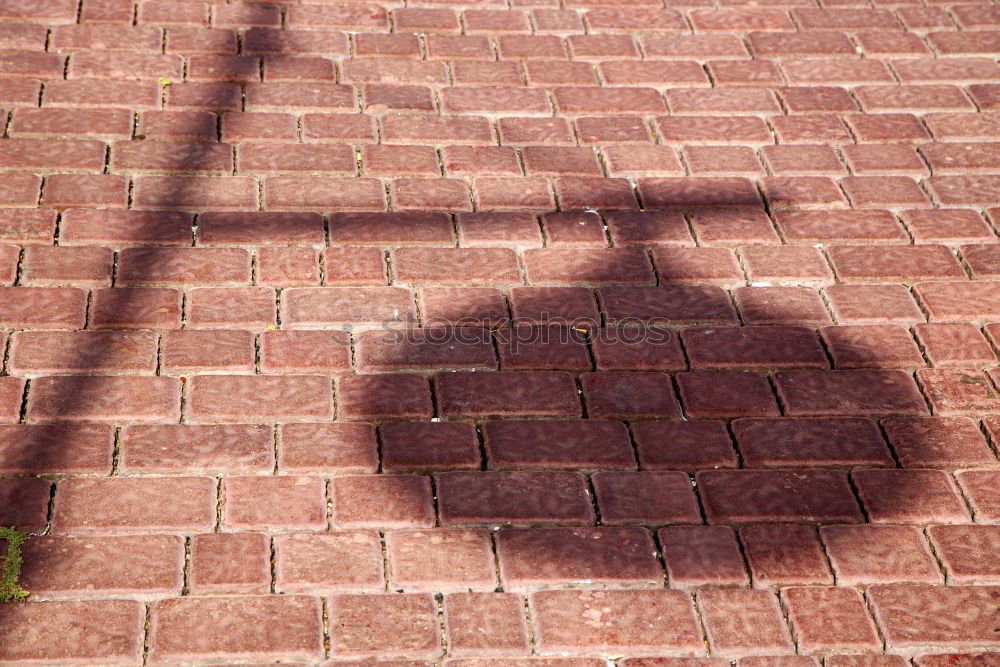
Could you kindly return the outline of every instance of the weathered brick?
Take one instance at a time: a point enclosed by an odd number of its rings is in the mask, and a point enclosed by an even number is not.
[[[338,423],[334,424],[302,423],[281,425],[278,430],[279,443],[278,452],[278,465],[281,470],[299,472],[335,471],[340,472],[374,472],[378,464],[377,444],[374,426],[367,424]]]
[[[852,586],[872,583],[903,582],[917,582],[940,583],[942,578],[928,546],[919,528],[911,526],[881,525],[865,525],[861,526],[824,526],[820,528],[820,534],[838,581],[841,585]]]
[[[92,294],[89,327],[99,329],[174,329],[180,327],[182,294],[179,290],[160,288],[110,288],[94,290]]]
[[[701,514],[687,475],[679,472],[601,472],[594,474],[592,479],[603,525],[631,524],[660,525],[670,523],[696,523],[701,521]]]
[[[956,649],[979,647],[992,647],[996,645],[991,619],[995,607],[994,598],[1000,591],[990,587],[939,587],[899,584],[901,585],[873,586],[868,593],[877,620],[883,629],[888,650],[900,652],[911,652],[919,648]],[[963,610],[962,621],[954,612],[959,609]]]
[[[832,584],[833,580],[821,545],[813,527],[790,524],[759,524],[742,528],[739,533],[755,587],[762,588],[778,587],[790,584]]]
[[[364,531],[338,531],[322,535],[300,534],[282,535],[275,538],[275,557],[276,589],[282,592],[314,593],[318,590],[351,590],[381,592],[384,585],[384,575],[380,540],[376,533]]]
[[[169,425],[130,425],[121,431],[119,467],[126,473],[153,473],[166,474],[182,472],[193,473],[220,472],[270,472],[274,467],[274,440],[271,427],[262,425]]]
[[[798,416],[828,415],[835,416],[853,416],[859,414],[879,415],[902,414],[921,415],[927,413],[926,405],[910,375],[901,371],[885,370],[863,370],[829,371],[794,370],[778,372],[774,378],[778,395],[785,407],[786,414]]]
[[[994,464],[996,460],[983,435],[974,421],[966,417],[892,417],[882,420],[883,427],[901,465],[910,468],[943,468],[969,467]]]
[[[524,420],[487,421],[483,428],[485,450],[490,469],[507,470],[539,468],[613,469],[634,469],[635,465],[627,430],[623,424],[589,419],[576,421]]]
[[[550,371],[523,371],[477,372],[462,371],[449,373],[440,373],[435,377],[439,408],[443,416],[520,416],[579,417],[580,406],[574,381],[570,373]]]
[[[192,285],[230,285],[249,284],[251,280],[251,258],[249,253],[242,249],[215,248],[127,248],[121,251],[118,256],[117,283],[124,286],[143,286]]]
[[[201,328],[262,328],[273,325],[275,321],[275,290],[264,287],[199,287],[187,291],[185,307],[188,324]]]
[[[720,470],[699,472],[696,477],[709,523],[745,523],[761,521],[826,521],[857,522],[861,520],[861,515],[844,473],[823,470],[781,471]]]
[[[123,600],[32,602],[15,605],[5,605],[0,613],[0,619],[6,628],[4,645],[0,646],[0,658],[10,662],[31,661],[47,662],[69,660],[83,660],[108,663],[123,663],[140,661],[143,651],[143,606],[140,602]]]
[[[680,416],[680,408],[669,377],[665,373],[651,372],[598,372],[585,374],[580,378],[589,417],[619,419],[662,418],[675,418]]]
[[[33,425],[12,424],[0,427],[0,470],[7,474],[48,474],[52,473],[105,474],[110,473],[113,448],[113,427],[94,424],[67,425],[61,424]],[[15,410],[10,421],[16,421],[19,416],[21,393],[16,392]]]
[[[902,326],[890,324],[880,325],[858,326],[853,325],[824,327],[819,331],[836,368],[840,369],[861,368],[909,368],[924,367],[926,364],[909,331]]]
[[[736,456],[724,422],[718,421],[640,421],[632,424],[631,428],[641,466],[645,470],[691,470],[736,467]]]
[[[261,370],[267,373],[280,374],[311,373],[345,371],[351,368],[351,344],[350,335],[339,331],[301,331],[289,330],[273,331],[269,330],[262,333],[260,337],[259,353]]]
[[[413,374],[381,374],[377,375],[345,376],[337,379],[337,401],[339,418],[350,421],[379,421],[385,419],[421,419],[430,418],[434,411],[428,379],[422,376]]]
[[[52,532],[56,534],[65,533],[88,534],[209,531],[216,525],[216,480],[206,477],[154,477],[112,478],[78,478],[64,480],[57,485],[57,501],[52,519]]]
[[[771,419],[739,419],[733,422],[732,430],[746,467],[773,467],[777,468],[827,466],[891,466],[894,462],[877,426],[872,419],[858,417],[833,417],[829,418]]]
[[[529,636],[524,614],[524,600],[514,593],[470,593],[453,593],[445,597],[444,605],[445,623],[449,651],[457,655],[487,654],[492,655],[523,655],[529,652]]]
[[[388,657],[401,656],[435,658],[442,652],[440,644],[439,627],[433,598],[428,594],[404,594],[400,595],[335,595],[328,602],[331,635],[330,652],[336,657],[369,656],[374,653]]]
[[[29,422],[75,421],[138,422],[172,422],[180,418],[180,382],[174,378],[126,376],[54,376],[38,378],[32,382],[26,417]]]
[[[24,587],[29,587],[33,594],[46,598],[75,597],[92,597],[114,595],[178,595],[183,584],[184,542],[180,536],[151,535],[147,536],[120,536],[80,537],[46,536],[33,539],[24,544],[23,557],[35,565],[24,569],[19,584]]]
[[[49,481],[36,478],[0,479],[0,498],[3,502],[0,511],[0,520],[7,526],[11,526],[26,532],[39,532],[46,526],[51,486]]]
[[[863,599],[857,590],[831,587],[804,588],[796,587],[783,590],[782,597],[789,609],[789,620],[800,651],[812,654],[836,650],[843,651],[877,651],[881,649],[881,642],[872,620],[869,616]]]
[[[192,422],[274,421],[284,419],[293,419],[299,421],[322,421],[333,416],[332,386],[329,378],[318,376],[198,376],[190,379],[188,388],[187,417]]]
[[[474,590],[492,590],[497,584],[496,568],[491,539],[485,530],[436,529],[432,530],[400,530],[388,532],[385,536],[391,586],[409,591]]]
[[[479,442],[475,429],[471,423],[424,423],[400,422],[383,424],[380,429],[382,444],[381,454],[383,471],[392,473],[423,472],[469,469],[478,470],[480,465]]]
[[[150,636],[150,658],[157,662],[183,661],[193,658],[210,656],[216,659],[312,659],[323,655],[321,606],[318,599],[304,596],[255,596],[251,597],[192,597],[158,601],[152,608]],[[276,622],[281,630],[262,634],[255,629],[262,625]]]
[[[270,540],[264,533],[211,533],[196,535],[191,538],[189,586],[191,594],[214,593],[245,594],[269,592],[271,583]]]
[[[509,524],[516,525],[551,524],[576,525],[590,525],[595,521],[585,477],[580,473],[554,471],[550,472],[446,472],[436,476],[440,523],[444,526]]]
[[[968,519],[968,514],[952,480],[945,472],[938,470],[859,470],[851,474],[860,498],[866,509],[871,523],[914,523],[921,524],[930,522],[951,523],[965,523]]]
[[[291,528],[309,530],[323,529],[327,526],[326,515],[325,482],[319,477],[269,476],[253,476],[249,477],[228,477],[223,481],[222,489],[225,499],[222,514],[222,524],[228,528],[237,530],[282,529]]]
[[[777,416],[779,412],[770,384],[765,376],[754,373],[727,371],[698,371],[677,375],[680,396],[687,416],[695,419],[762,416]]]
[[[11,351],[8,364],[11,371],[20,375],[96,373],[109,372],[144,374],[154,374],[157,364],[157,343],[155,335],[149,332],[73,331],[26,331],[14,333],[11,340]]]
[[[791,652],[793,645],[776,598],[773,593],[761,590],[703,590],[698,592],[697,597],[709,644],[714,654],[730,656],[751,655],[766,655]]]
[[[703,652],[704,648],[691,603],[687,595],[679,591],[620,591],[544,591],[533,593],[530,599],[536,639],[542,654],[563,654],[586,655],[596,651],[617,654],[625,653],[638,654],[667,651],[683,655],[696,655]],[[588,624],[588,632],[580,632],[581,624]]]
[[[671,586],[681,588],[694,588],[704,586],[727,585],[743,586],[749,582],[745,569],[741,552],[732,529],[722,526],[672,526],[659,529],[658,534]]]
[[[584,579],[598,585],[656,586],[661,583],[662,573],[654,554],[655,548],[648,530],[636,527],[601,527],[597,528],[558,528],[506,529],[497,533],[497,550],[501,577],[507,589],[529,589],[550,585],[563,585]]]

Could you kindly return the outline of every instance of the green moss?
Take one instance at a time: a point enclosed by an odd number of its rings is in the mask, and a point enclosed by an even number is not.
[[[12,527],[8,528],[0,527],[0,540],[7,542],[7,552],[2,564],[2,572],[0,572],[0,603],[24,601],[30,594],[19,587],[18,582],[22,563],[21,546],[27,538],[27,534],[19,531]]]

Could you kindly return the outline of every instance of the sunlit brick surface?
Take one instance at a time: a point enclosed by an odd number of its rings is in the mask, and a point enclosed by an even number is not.
[[[1000,664],[1000,6],[971,0],[0,0],[0,524],[30,531],[20,579],[31,601],[0,606],[0,664],[270,663],[476,667],[820,667],[986,667]]]

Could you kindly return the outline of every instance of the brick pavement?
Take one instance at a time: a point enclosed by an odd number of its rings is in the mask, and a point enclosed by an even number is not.
[[[20,580],[32,601],[0,606],[0,663],[305,663],[484,666],[769,667],[988,667],[1000,658],[1000,398],[1000,5],[966,0],[285,0],[0,0],[0,523],[30,531]]]

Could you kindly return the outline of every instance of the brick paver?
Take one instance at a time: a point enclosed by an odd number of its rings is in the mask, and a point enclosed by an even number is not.
[[[0,606],[0,661],[4,664],[311,664],[476,667],[725,667],[983,667],[1000,663],[1000,88],[1000,12],[988,0],[149,0],[0,0],[0,524],[29,531],[20,579],[30,601]]]

